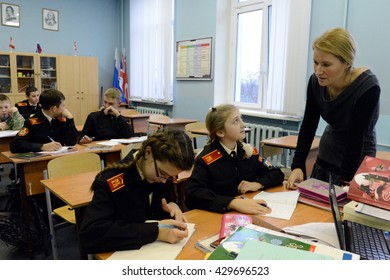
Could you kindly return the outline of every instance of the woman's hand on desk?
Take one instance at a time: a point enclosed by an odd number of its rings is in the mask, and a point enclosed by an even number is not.
[[[171,217],[177,221],[183,222],[187,222],[187,221],[184,216],[181,209],[180,208],[177,204],[173,202],[168,203],[167,204],[166,199],[163,198],[162,201],[162,207],[164,211],[170,214],[170,218]]]
[[[303,181],[304,177],[304,175],[302,169],[298,168],[297,168],[292,171],[290,176],[288,179],[284,184],[285,188],[288,189],[293,189],[293,190],[297,189],[297,186],[295,184],[296,182],[300,182]]]
[[[158,227],[159,227],[159,231],[157,239],[171,244],[176,243],[187,237],[188,237],[188,231],[187,226],[185,223],[174,220],[162,220],[161,222],[160,220]]]
[[[256,215],[263,215],[272,212],[272,209],[263,205],[268,205],[265,203],[267,202],[262,199],[246,199],[236,198],[231,201],[228,206],[231,209],[245,214]]]

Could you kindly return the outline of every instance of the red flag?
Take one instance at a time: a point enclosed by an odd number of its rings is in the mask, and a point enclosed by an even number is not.
[[[15,45],[13,44],[12,37],[10,37],[10,39],[9,48],[14,49],[15,49]]]
[[[40,53],[39,54],[42,52],[42,49],[39,43],[37,41],[36,53]]]
[[[122,53],[122,57],[120,67],[120,73],[119,86],[122,93],[122,100],[123,102],[127,102],[129,99],[128,82],[126,64],[125,49],[123,49]]]

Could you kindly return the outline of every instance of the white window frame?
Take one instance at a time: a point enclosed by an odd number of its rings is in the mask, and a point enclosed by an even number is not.
[[[311,0],[251,0],[240,3],[236,0],[231,0],[230,11],[231,15],[230,30],[230,45],[228,78],[229,84],[227,88],[228,94],[228,101],[240,108],[241,112],[247,115],[262,116],[272,119],[272,115],[278,118],[285,116],[299,117],[303,115],[305,102],[307,82],[307,73],[310,27]],[[264,63],[261,67],[261,78],[266,81],[258,84],[263,85],[261,98],[258,103],[243,103],[234,101],[235,89],[235,75],[236,30],[237,22],[236,11],[237,7],[244,8],[257,7],[256,4],[268,5],[272,5],[272,22],[269,28],[271,33],[279,35],[277,36],[267,36],[262,43],[267,44],[263,48],[264,53],[262,57]],[[267,19],[267,22],[263,22],[263,33],[266,28],[266,34],[268,35],[268,10],[264,15],[264,20]],[[268,45],[270,63],[267,62],[268,54]]]
[[[230,37],[232,41],[232,46],[230,56],[231,65],[230,70],[230,98],[232,103],[241,108],[261,108],[263,105],[267,87],[268,75],[268,37],[269,21],[268,14],[269,16],[268,7],[272,4],[272,0],[253,0],[241,2],[237,0],[233,0],[232,6],[231,25],[231,33]],[[236,81],[236,67],[237,57],[238,15],[244,13],[263,9],[263,15],[262,32],[263,36],[261,50],[260,58],[262,62],[260,66],[259,85],[259,94],[258,103],[237,102],[235,101]]]

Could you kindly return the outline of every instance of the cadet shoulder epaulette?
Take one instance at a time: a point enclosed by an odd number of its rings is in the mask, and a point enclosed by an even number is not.
[[[28,128],[24,127],[23,127],[19,130],[18,135],[18,136],[22,136],[22,137],[27,135],[29,132]]]
[[[107,178],[107,182],[111,190],[111,192],[114,192],[120,189],[125,186],[124,181],[124,175],[125,174],[121,173],[117,175],[108,179]]]
[[[19,102],[18,101],[17,106],[27,106],[28,104],[24,102]]]
[[[222,157],[222,153],[217,149],[215,149],[215,150],[207,154],[202,157],[203,161],[208,165],[221,158]]]
[[[258,157],[260,158],[258,158],[261,163],[266,167],[269,169],[272,169],[273,167],[272,163],[264,158],[260,156]]]
[[[61,118],[57,118],[58,121],[61,122],[66,122],[66,118],[62,117]]]
[[[30,118],[29,120],[31,125],[35,125],[43,123],[42,122],[41,120],[41,122],[37,119],[39,118]]]
[[[256,147],[253,147],[253,155],[259,155],[259,153]]]

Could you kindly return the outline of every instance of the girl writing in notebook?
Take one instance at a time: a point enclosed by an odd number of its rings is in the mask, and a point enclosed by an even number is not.
[[[284,175],[280,169],[274,167],[264,159],[260,157],[256,149],[243,142],[245,138],[245,126],[238,108],[230,104],[226,104],[211,108],[206,117],[206,126],[209,132],[209,141],[201,153],[197,156],[192,174],[187,182],[186,189],[186,206],[191,209],[196,208],[222,213],[232,210],[248,214],[265,214],[271,212],[264,200],[245,199],[237,198],[238,195],[253,191],[261,190],[270,187],[282,184]]]
[[[82,247],[86,253],[108,252],[122,250],[138,249],[144,245],[158,240],[170,243],[176,243],[189,235],[182,212],[178,205],[171,200],[172,189],[169,187],[170,179],[176,176],[182,171],[191,169],[194,159],[194,154],[191,140],[183,130],[167,130],[156,132],[148,137],[137,152],[133,152],[120,162],[106,168],[97,175],[91,187],[94,192],[93,199],[87,209],[86,215],[82,223],[79,234]],[[148,220],[154,220],[154,222],[145,222]]]

